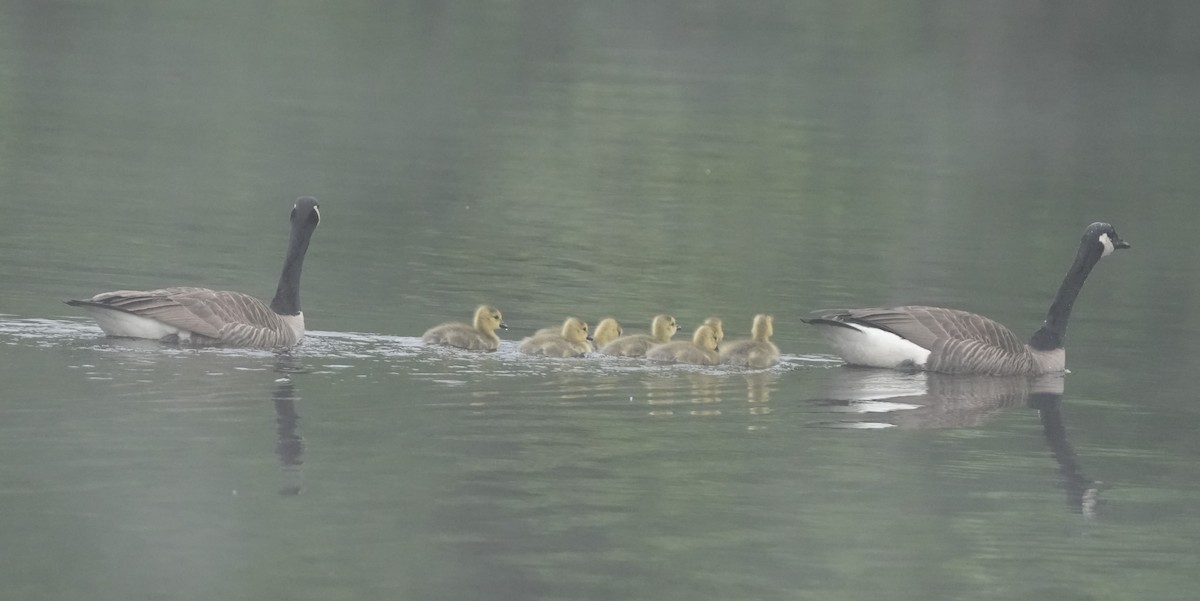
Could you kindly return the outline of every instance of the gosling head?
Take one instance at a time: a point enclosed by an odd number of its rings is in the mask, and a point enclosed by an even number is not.
[[[718,344],[724,339],[723,324],[721,318],[714,316],[710,316],[704,320],[703,325],[707,325],[713,328]]]
[[[651,335],[656,339],[663,342],[669,341],[680,328],[673,316],[663,314],[655,316],[652,321],[651,328]]]
[[[476,329],[485,332],[493,332],[498,328],[503,329],[507,329],[507,325],[503,322],[502,313],[497,309],[488,305],[480,305],[476,310],[474,316],[474,325]]]
[[[718,349],[718,343],[716,338],[716,334],[712,327],[707,325],[701,324],[694,332],[692,341],[694,345],[706,350],[716,352]]]
[[[618,322],[613,318],[605,318],[597,324],[593,332],[592,337],[596,347],[600,347],[621,336],[623,332]]]
[[[752,327],[751,338],[756,341],[767,342],[773,334],[773,316],[765,314],[759,314],[754,317]]]
[[[581,342],[590,340],[588,325],[583,321],[574,317],[569,317],[564,322],[561,331],[561,336],[566,339],[573,342]]]

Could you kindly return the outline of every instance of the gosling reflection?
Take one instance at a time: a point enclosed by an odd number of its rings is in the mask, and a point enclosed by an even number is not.
[[[710,374],[698,373],[689,373],[668,377],[653,377],[643,381],[645,403],[650,406],[650,415],[667,416],[682,412],[687,415],[706,416],[714,416],[721,415],[720,407],[721,401],[721,378]]]
[[[753,415],[765,415],[772,412],[768,405],[773,385],[779,374],[760,371],[745,374],[746,388],[746,399],[749,406],[749,413]]]
[[[739,374],[735,376],[696,372],[692,373],[676,374],[670,377],[650,377],[642,381],[644,391],[640,398],[649,406],[651,415],[664,416],[680,414],[698,416],[736,415],[747,411],[752,415],[766,415],[772,413],[769,404],[771,394],[777,383],[779,374],[771,372],[758,372]]]
[[[862,419],[840,421],[830,424],[835,427],[921,429],[977,427],[998,413],[1013,407],[1026,406],[1037,409],[1047,444],[1058,465],[1070,510],[1092,518],[1096,514],[1099,490],[1098,483],[1086,476],[1068,439],[1061,406],[1064,389],[1063,374],[1051,374],[1035,377],[956,376],[924,372],[907,374],[882,370],[852,369],[836,369],[828,397],[819,401],[830,411],[844,415],[855,414]]]
[[[297,393],[292,375],[301,371],[293,356],[280,354],[274,370],[279,374],[272,397],[276,414],[277,438],[275,450],[280,462],[282,476],[279,491],[280,495],[291,496],[300,495],[304,486],[303,463],[304,441],[298,430],[300,416],[296,409],[296,405],[300,398]]]

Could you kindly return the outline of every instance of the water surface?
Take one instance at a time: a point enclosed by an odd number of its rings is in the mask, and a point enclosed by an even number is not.
[[[1195,9],[1134,9],[1113,1],[1074,6],[816,2],[716,6],[675,3],[498,2],[485,4],[165,3],[148,6],[11,3],[0,5],[0,491],[3,596],[26,599],[474,599],[1192,599],[1200,553],[1200,451],[1195,434],[1199,263],[1192,223],[1200,216]],[[1099,264],[1073,310],[1066,377],[1047,380],[956,378],[844,368],[798,319],[821,307],[932,303],[985,313],[1026,336],[1037,328],[1085,225],[1107,219],[1134,245]],[[323,216],[305,265],[303,300],[310,336],[294,352],[186,348],[111,339],[60,300],[112,289],[191,284],[271,296],[286,243],[286,210],[303,193],[319,197]],[[657,312],[673,313],[688,331],[710,314],[724,317],[728,338],[746,337],[753,314],[772,312],[784,362],[769,371],[676,367],[620,359],[546,360],[515,353],[520,337],[571,315],[644,329]],[[467,317],[478,302],[497,304],[511,327],[499,352],[485,356],[423,347],[418,336],[432,324]]]

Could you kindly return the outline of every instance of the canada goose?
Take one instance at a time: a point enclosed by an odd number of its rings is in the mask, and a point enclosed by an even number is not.
[[[1064,279],[1040,329],[1024,345],[1010,330],[986,317],[958,310],[920,306],[856,309],[829,314],[803,321],[817,326],[839,355],[849,364],[888,368],[915,368],[933,372],[1002,375],[1034,375],[1063,371],[1065,367],[1065,338],[1070,311],[1088,275],[1097,262],[1117,249],[1129,248],[1110,224],[1097,222],[1086,227],[1076,256]]]
[[[476,310],[471,325],[459,322],[450,322],[438,325],[426,331],[421,338],[424,343],[446,345],[471,350],[496,351],[501,340],[495,332],[496,328],[507,329],[499,310],[489,305],[480,305]]]
[[[661,314],[654,317],[651,324],[651,332],[647,334],[642,333],[623,336],[600,348],[600,352],[604,354],[631,357],[644,357],[649,349],[656,345],[668,343],[680,327],[673,316]]]
[[[564,322],[558,334],[537,335],[525,338],[519,345],[518,350],[522,353],[555,357],[579,357],[593,350],[588,333],[588,325],[580,319],[573,317],[569,317]]]
[[[598,323],[593,331],[592,340],[594,348],[600,348],[604,345],[616,339],[622,335],[622,330],[618,321],[613,318],[605,318]]]
[[[289,347],[301,342],[305,330],[299,295],[299,287],[304,258],[312,235],[320,220],[317,200],[310,197],[300,197],[290,213],[291,231],[287,253],[275,296],[269,305],[243,293],[191,287],[176,287],[145,291],[121,290],[97,294],[89,300],[66,300],[67,305],[83,307],[95,320],[108,336],[157,339],[198,344],[220,344],[249,347]]]
[[[723,322],[721,318],[714,316],[710,316],[703,321],[702,324],[712,327],[714,331],[718,345],[720,345],[724,339]]]
[[[769,340],[773,333],[773,317],[765,314],[758,314],[753,319],[751,339],[736,341],[722,346],[720,352],[721,362],[725,364],[759,369],[771,367],[778,363],[780,355],[778,347]]]
[[[705,365],[717,365],[720,361],[715,332],[711,326],[699,325],[695,331],[691,341],[679,341],[662,344],[652,347],[646,354],[647,359],[659,361]]]

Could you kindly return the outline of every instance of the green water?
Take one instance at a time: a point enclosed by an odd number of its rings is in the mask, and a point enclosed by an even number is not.
[[[1200,363],[1200,257],[1193,226],[1200,214],[1197,8],[1109,2],[1057,5],[942,2],[667,3],[541,2],[468,3],[0,3],[0,532],[0,599],[1191,599],[1200,580],[1200,450],[1195,372]],[[799,318],[828,307],[931,303],[985,313],[1025,336],[1037,328],[1088,222],[1109,220],[1134,247],[1105,259],[1092,275],[1072,313],[1067,377],[1050,383],[946,378],[843,368]],[[291,201],[307,193],[320,198],[322,217],[306,262],[302,296],[310,337],[295,353],[181,348],[107,338],[62,300],[114,289],[190,284],[271,296],[283,257]],[[764,372],[655,366],[632,360],[541,360],[515,353],[520,337],[570,315],[643,329],[657,312],[671,312],[688,331],[710,314],[723,317],[728,338],[746,337],[754,313],[773,313],[782,365]],[[481,357],[422,347],[417,337],[436,322],[466,318],[481,301],[500,306],[510,327],[500,352]]]

